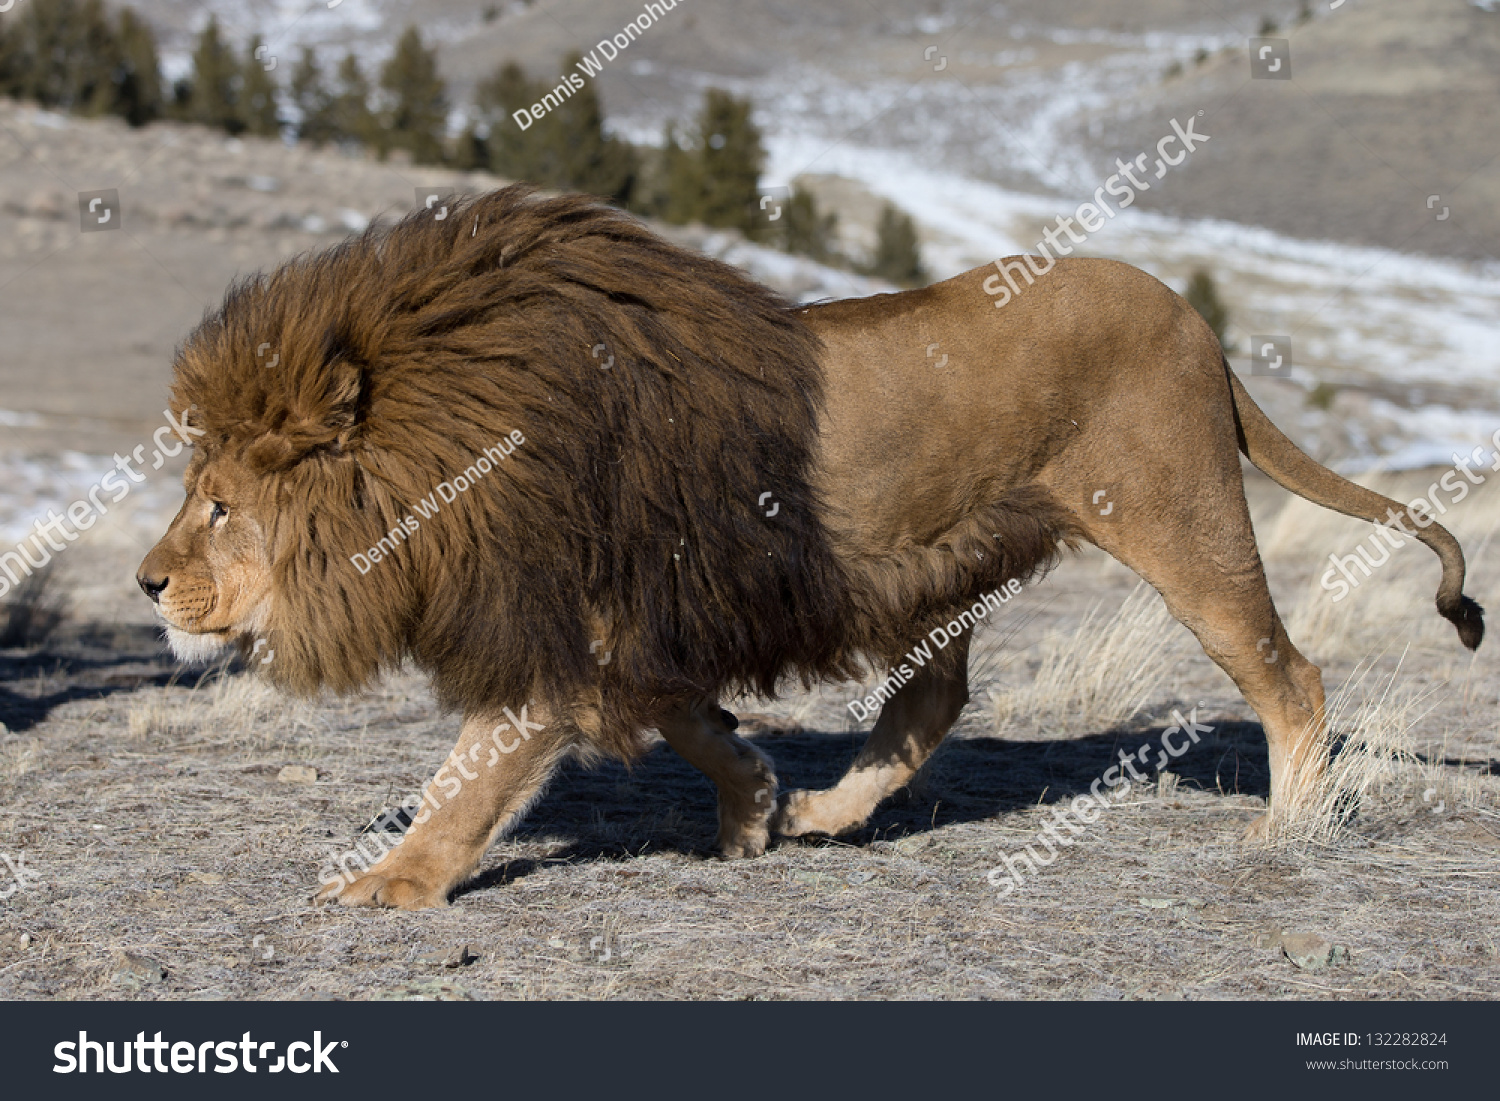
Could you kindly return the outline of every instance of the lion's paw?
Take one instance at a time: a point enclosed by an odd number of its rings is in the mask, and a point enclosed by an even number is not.
[[[763,824],[757,829],[738,829],[732,836],[728,836],[721,830],[717,844],[720,857],[727,860],[758,857],[764,854],[769,843],[769,829]]]
[[[315,895],[313,901],[322,904],[337,903],[348,906],[367,906],[414,910],[448,906],[448,891],[440,891],[411,879],[391,877],[371,873],[360,876],[351,883],[339,883],[326,886]]]
[[[782,794],[768,826],[776,834],[787,837],[798,837],[814,834],[832,835],[839,831],[826,821],[821,813],[821,801],[828,793],[803,790],[796,790]]]
[[[756,857],[764,854],[770,839],[769,821],[777,805],[778,783],[771,760],[758,750],[746,744],[745,749],[753,773],[746,787],[753,789],[753,803],[736,808],[721,798],[717,847],[724,860]]]

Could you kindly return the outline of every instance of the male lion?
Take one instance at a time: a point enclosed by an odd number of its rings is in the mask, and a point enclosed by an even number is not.
[[[442,221],[423,213],[237,286],[188,340],[176,361],[172,410],[203,431],[185,477],[186,503],[138,575],[184,659],[267,639],[276,653],[265,674],[293,692],[354,691],[408,657],[429,673],[439,699],[464,713],[461,736],[403,841],[361,877],[327,883],[320,898],[407,908],[443,905],[570,751],[630,758],[652,727],[719,787],[719,846],[726,856],[760,855],[770,835],[838,834],[856,828],[924,763],[967,702],[965,633],[890,698],[848,774],[830,791],[777,794],[771,761],[736,734],[720,697],[897,665],[912,643],[991,591],[1050,566],[1063,546],[1094,542],[1150,581],[1257,710],[1269,740],[1272,813],[1297,805],[1327,758],[1321,675],[1290,643],[1268,593],[1244,495],[1239,452],[1286,488],[1324,506],[1373,521],[1406,509],[1315,464],[1272,425],[1229,370],[1211,330],[1177,294],[1135,268],[1104,260],[1066,259],[1002,309],[992,309],[982,269],[918,291],[795,309],[725,265],[667,244],[628,216],[580,197],[541,197],[515,186],[458,205]],[[1416,534],[1443,562],[1437,606],[1472,649],[1482,638],[1482,610],[1463,594],[1464,555],[1447,530],[1421,516]]]

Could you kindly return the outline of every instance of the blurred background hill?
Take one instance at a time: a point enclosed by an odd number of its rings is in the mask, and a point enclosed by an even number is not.
[[[233,279],[412,210],[421,189],[481,190],[513,178],[597,193],[803,300],[860,294],[937,279],[1025,250],[1138,155],[1151,187],[1076,250],[1135,262],[1194,298],[1245,374],[1253,336],[1290,336],[1291,373],[1250,383],[1280,423],[1321,459],[1350,469],[1446,463],[1453,450],[1488,443],[1500,417],[1500,15],[1487,0],[1350,0],[1336,8],[1249,0],[1159,0],[981,3],[970,0],[705,3],[677,0],[614,54],[602,46],[649,8],[632,0],[335,0],[335,4],[144,0],[127,9],[96,0],[19,0],[0,26],[0,320],[0,461],[14,489],[0,501],[0,530],[24,524],[40,504],[160,423],[173,349]],[[79,193],[118,192],[120,232],[81,232]],[[1186,121],[1208,139],[1178,165],[1152,172],[1158,142]],[[1292,79],[1257,78],[1250,39],[1273,41]],[[557,107],[522,128],[513,115],[551,94]]]

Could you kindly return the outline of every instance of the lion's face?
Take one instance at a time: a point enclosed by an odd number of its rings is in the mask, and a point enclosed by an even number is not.
[[[186,500],[164,537],[145,558],[136,576],[141,588],[155,603],[165,625],[170,646],[180,660],[204,660],[263,631],[270,615],[271,575],[264,526],[254,513],[253,479],[241,465],[228,458],[211,459],[201,452],[195,455],[185,476]]]

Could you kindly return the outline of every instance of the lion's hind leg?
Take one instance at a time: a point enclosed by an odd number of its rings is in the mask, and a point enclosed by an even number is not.
[[[930,665],[920,671],[884,704],[866,744],[837,786],[824,791],[792,791],[783,796],[771,824],[772,831],[787,837],[814,834],[838,835],[861,827],[883,800],[898,791],[911,780],[941,742],[968,701],[967,664],[970,632],[965,632],[950,644],[951,659],[940,669]]]
[[[675,709],[661,719],[658,730],[677,753],[711,779],[718,789],[719,831],[716,845],[725,858],[758,856],[764,853],[769,838],[768,821],[776,802],[777,782],[771,760],[757,748],[733,732],[730,718],[713,699],[703,698]]]
[[[1182,503],[1203,495],[1203,486],[1164,473],[1154,481],[1168,496],[1153,503],[1127,500],[1111,522],[1082,517],[1092,527],[1088,538],[1133,570],[1161,594],[1170,613],[1194,634],[1206,654],[1228,674],[1260,719],[1268,741],[1270,776],[1269,811],[1250,825],[1247,836],[1258,837],[1300,816],[1314,801],[1330,755],[1321,671],[1294,647],[1274,605],[1258,551],[1235,454],[1228,450],[1217,478],[1221,504],[1217,510],[1186,510]]]

